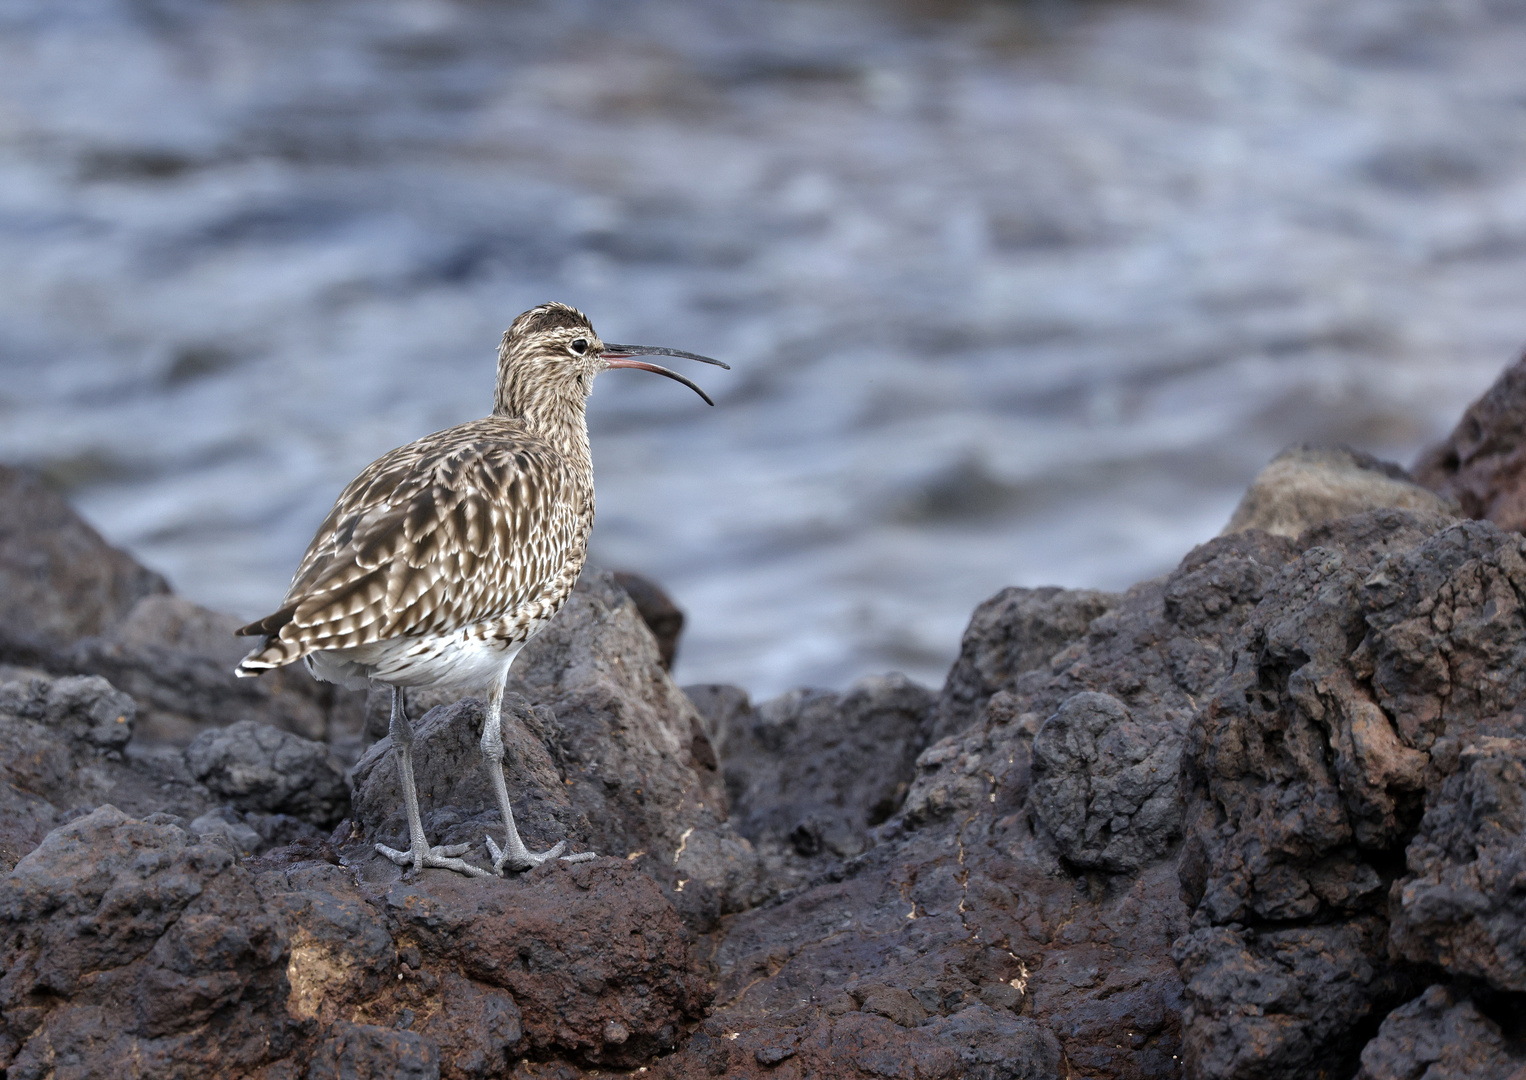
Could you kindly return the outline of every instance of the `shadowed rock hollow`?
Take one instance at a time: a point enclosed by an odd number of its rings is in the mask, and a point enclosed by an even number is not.
[[[890,675],[841,691],[796,691],[756,705],[734,687],[676,688],[639,610],[610,575],[588,573],[561,617],[523,653],[506,702],[509,782],[521,828],[533,847],[566,836],[599,859],[486,882],[435,871],[406,876],[371,847],[403,838],[394,756],[382,739],[345,775],[340,759],[361,712],[317,742],[294,730],[284,692],[244,700],[207,690],[205,708],[225,702],[228,723],[179,746],[134,738],[142,717],[213,656],[182,642],[176,663],[147,673],[124,647],[121,686],[88,669],[121,622],[90,626],[91,637],[45,644],[1,683],[0,1065],[9,1076],[576,1077],[621,1067],[663,1077],[1063,1078],[1514,1077],[1526,1068],[1526,908],[1517,885],[1526,856],[1526,539],[1488,523],[1387,508],[1316,524],[1294,537],[1245,530],[1202,544],[1171,574],[1121,593],[1007,588],[976,610],[941,693]],[[473,844],[500,826],[477,754],[482,704],[419,698],[419,785],[432,840]],[[117,607],[173,603],[188,624],[204,616],[160,590]]]

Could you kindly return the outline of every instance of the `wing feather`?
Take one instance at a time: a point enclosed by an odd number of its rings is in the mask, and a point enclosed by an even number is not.
[[[342,493],[310,544],[278,613],[245,628],[250,633],[267,632],[291,659],[319,649],[347,648],[396,637],[447,632],[502,617],[542,596],[586,541],[586,516],[554,450],[520,430],[507,437],[478,423],[447,430],[392,451],[369,466]]]

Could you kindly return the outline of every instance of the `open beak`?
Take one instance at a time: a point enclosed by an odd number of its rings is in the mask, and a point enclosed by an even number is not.
[[[714,402],[699,386],[681,374],[657,365],[630,359],[633,355],[659,355],[672,356],[704,362],[729,370],[729,365],[715,359],[684,351],[659,347],[617,344],[606,344],[600,356],[608,368],[627,368],[643,370],[661,375],[677,381],[690,388],[709,404],[713,406]]]

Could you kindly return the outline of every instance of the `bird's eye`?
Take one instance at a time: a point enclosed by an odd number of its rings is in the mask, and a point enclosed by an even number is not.
[[[589,342],[583,338],[579,338],[572,341],[569,346],[574,353],[580,356],[585,354],[589,346]]]

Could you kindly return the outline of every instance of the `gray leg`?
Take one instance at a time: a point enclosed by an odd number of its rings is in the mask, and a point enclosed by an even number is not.
[[[506,866],[514,870],[528,870],[550,859],[559,857],[565,861],[578,862],[590,860],[596,857],[595,853],[587,852],[563,856],[567,841],[561,841],[544,853],[534,854],[527,849],[518,833],[511,807],[502,765],[504,754],[501,707],[506,671],[493,686],[485,719],[481,745],[484,759],[506,827],[506,843],[501,850],[490,835],[485,839],[493,860],[493,870],[501,875]]]
[[[481,877],[493,876],[486,871],[466,863],[459,857],[471,846],[467,844],[433,847],[428,845],[423,828],[412,764],[413,732],[406,715],[403,689],[394,686],[389,733],[398,762],[408,816],[410,846],[408,851],[400,851],[379,843],[374,846],[376,850],[400,866],[411,864],[415,873],[426,867],[443,868]]]

